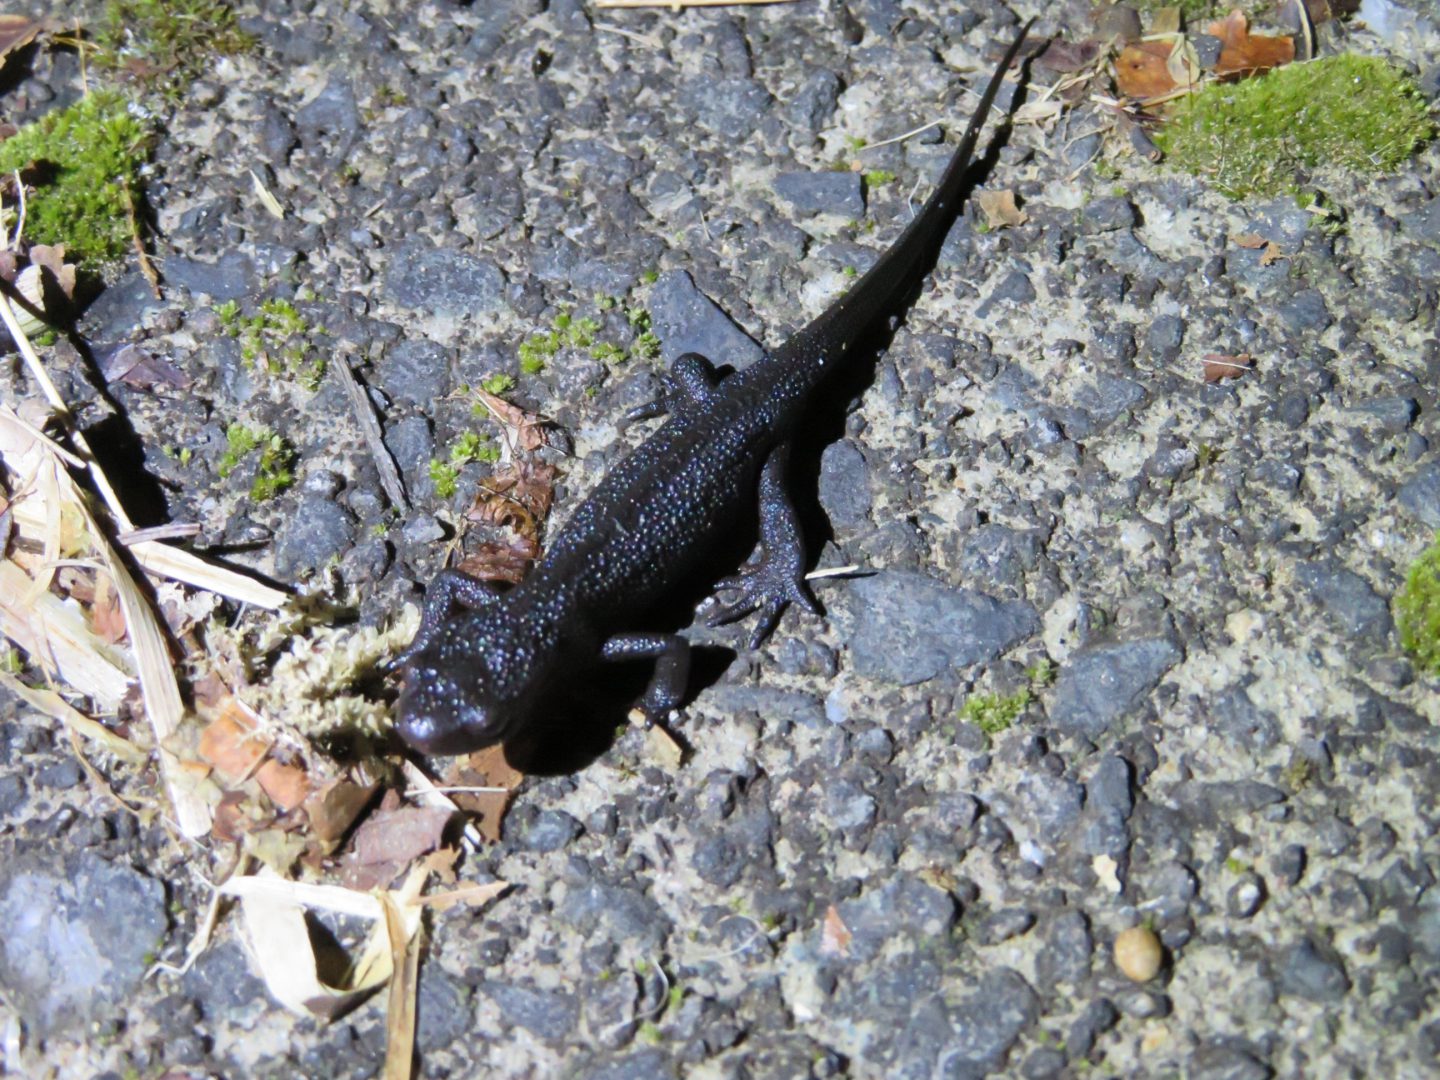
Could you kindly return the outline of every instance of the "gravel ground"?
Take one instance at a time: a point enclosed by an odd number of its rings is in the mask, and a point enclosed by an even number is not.
[[[1219,1078],[1423,1076],[1440,1054],[1437,685],[1399,652],[1389,601],[1440,523],[1439,415],[1440,146],[1385,179],[1315,176],[1346,218],[1329,231],[1287,200],[1230,203],[1192,179],[1123,157],[1118,180],[1095,175],[1096,118],[1078,114],[1052,131],[1017,129],[985,183],[1020,193],[1028,223],[986,231],[970,211],[852,409],[837,408],[804,473],[829,526],[820,566],[859,564],[874,574],[819,584],[825,620],[790,614],[759,653],[744,652],[745,627],[697,636],[736,649],[680,722],[694,757],[671,772],[630,732],[582,771],[528,781],[498,842],[467,862],[462,876],[517,884],[488,910],[439,918],[422,970],[419,1042],[424,1075],[586,1078],[1145,1075]],[[117,455],[137,513],[199,523],[198,544],[285,581],[359,594],[366,623],[392,618],[438,567],[483,467],[468,466],[453,499],[437,497],[426,464],[475,424],[459,388],[501,371],[516,376],[515,400],[555,418],[575,440],[557,498],[561,517],[640,433],[616,434],[615,418],[652,392],[660,360],[613,363],[564,347],[537,374],[520,371],[516,347],[570,308],[622,347],[635,339],[625,308],[649,309],[666,358],[692,347],[741,365],[819,311],[897,232],[947,154],[937,129],[862,156],[889,184],[843,170],[856,136],[874,143],[940,117],[953,132],[1026,5],[891,0],[671,12],[592,12],[577,0],[359,4],[298,1],[242,8],[261,48],[202,77],[163,134],[150,183],[167,298],[158,303],[135,272],[114,281],[80,323],[97,354],[136,341],[195,380],[185,392],[112,386],[108,404],[74,353],[54,349],[62,390]],[[384,1053],[378,1003],[328,1026],[293,1018],[250,973],[232,926],[185,977],[141,977],[153,958],[179,959],[205,902],[188,851],[99,795],[47,724],[12,703],[0,705],[0,924],[5,930],[3,1014],[25,1016],[31,1065],[62,1075],[374,1076]],[[312,391],[249,371],[214,307],[292,298],[328,354],[347,357],[371,388],[414,506],[394,516],[336,381]],[[219,477],[227,424],[238,419],[283,431],[300,453],[294,489],[256,505],[244,469]],[[1433,93],[1440,33],[1432,4],[1366,4],[1373,31],[1351,25],[1348,48],[1407,56]],[[11,95],[31,116],[79,88],[73,56],[43,53]],[[1118,970],[1113,939],[1142,924],[1164,945],[1160,972],[1140,983]],[[987,733],[960,714],[968,699],[1030,688],[1035,698],[1008,730]],[[1256,371],[1212,386],[1198,378],[1203,353],[1253,354]],[[1087,4],[1045,8],[1041,29],[1084,28]],[[289,211],[276,221],[253,194],[251,169]],[[5,399],[33,394],[16,364],[0,371]],[[1246,232],[1275,242],[1278,262],[1230,240]]]

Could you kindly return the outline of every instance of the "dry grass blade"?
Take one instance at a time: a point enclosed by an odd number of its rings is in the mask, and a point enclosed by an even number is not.
[[[55,503],[47,509],[47,526],[54,526],[66,511],[78,517],[89,539],[91,550],[99,556],[112,581],[128,633],[147,717],[159,747],[177,730],[185,712],[160,620],[90,511],[88,503],[48,439],[31,443],[28,452],[36,458],[29,475],[46,478],[42,494]],[[209,832],[212,820],[209,805],[179,779],[179,761],[163,748],[159,753],[162,777],[175,812],[176,822],[183,835],[196,838]],[[50,392],[58,394],[18,322],[8,298],[0,293],[0,314],[21,351]],[[4,426],[3,444],[8,462],[15,444],[23,445],[21,435],[28,436],[30,429],[6,422],[16,415],[6,406],[0,408],[0,421]],[[119,511],[118,524],[127,529],[134,529],[106,480],[103,489]],[[104,476],[91,457],[91,474],[99,485]],[[59,530],[45,538],[47,550],[58,542]],[[88,694],[89,685],[70,684]],[[77,432],[77,443],[91,456]]]
[[[418,967],[422,934],[407,932],[402,913],[391,893],[382,893],[380,899],[384,909],[386,929],[391,949],[392,975],[389,986],[386,1021],[387,1035],[386,1059],[383,1074],[385,1080],[409,1080],[412,1074],[415,1046],[418,982]]]
[[[348,358],[342,356],[332,367],[345,390],[353,413],[376,468],[383,487],[392,504],[403,510],[409,510],[409,505],[401,475],[386,445],[370,399],[350,368]]]
[[[0,632],[26,652],[46,676],[71,687],[82,688],[102,712],[118,711],[133,678],[119,651],[98,638],[89,628],[81,611],[46,591],[28,605],[22,600],[35,584],[32,578],[13,562],[0,562]]]
[[[103,750],[132,765],[143,765],[148,759],[148,754],[137,746],[71,706],[53,690],[39,690],[28,687],[11,675],[0,671],[0,685],[38,711],[55,719],[80,736],[96,744]]]

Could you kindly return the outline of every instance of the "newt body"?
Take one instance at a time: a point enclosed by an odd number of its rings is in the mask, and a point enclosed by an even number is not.
[[[688,679],[690,646],[681,636],[642,630],[646,615],[675,588],[705,567],[758,497],[761,558],[716,586],[736,597],[712,622],[729,622],[758,610],[752,648],[765,638],[789,604],[817,610],[804,582],[805,546],[783,482],[790,442],[817,388],[838,368],[852,345],[893,309],[927,271],[960,207],[975,143],[1001,81],[1028,33],[1028,22],[997,67],[935,191],[898,239],[850,291],[773,353],[722,379],[710,361],[693,353],[678,357],[663,380],[661,398],[628,414],[627,421],[665,415],[665,422],[604,477],[560,531],[542,560],[522,583],[507,593],[454,570],[440,573],[427,591],[421,627],[398,663],[404,674],[396,727],[404,740],[422,753],[462,753],[506,739],[526,723],[552,688],[602,661],[655,658],[655,672],[639,704],[649,719],[659,719],[680,705]]]

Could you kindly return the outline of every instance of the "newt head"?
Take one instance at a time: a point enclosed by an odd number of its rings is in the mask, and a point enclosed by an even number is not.
[[[515,627],[493,610],[447,620],[421,647],[404,656],[401,667],[405,681],[397,703],[396,731],[409,746],[424,754],[456,754],[470,752],[502,741],[530,714],[534,697],[534,651],[519,640]]]

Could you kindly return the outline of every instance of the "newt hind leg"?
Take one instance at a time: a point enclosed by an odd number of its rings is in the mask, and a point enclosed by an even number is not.
[[[759,559],[742,568],[740,572],[717,583],[716,592],[735,592],[735,599],[708,618],[709,625],[716,626],[736,621],[757,610],[759,615],[748,645],[755,649],[770,635],[786,607],[793,603],[813,615],[820,612],[804,580],[806,551],[797,513],[784,487],[784,475],[789,454],[789,443],[784,443],[772,450],[762,469],[759,494],[760,528]]]

